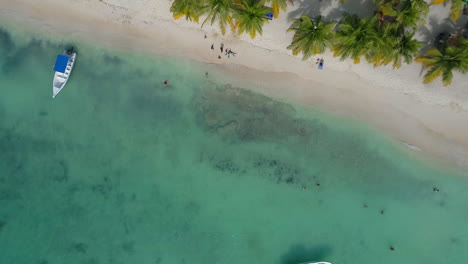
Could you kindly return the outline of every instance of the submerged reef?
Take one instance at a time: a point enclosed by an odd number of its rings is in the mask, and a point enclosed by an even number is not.
[[[233,87],[228,84],[223,86],[211,87],[205,88],[196,93],[192,103],[192,107],[196,115],[197,122],[204,130],[218,135],[224,139],[229,141],[238,140],[244,141],[269,140],[276,140],[288,137],[292,135],[307,139],[315,132],[311,124],[300,119],[295,118],[296,111],[293,107],[285,103],[279,102],[262,95],[244,89]]]

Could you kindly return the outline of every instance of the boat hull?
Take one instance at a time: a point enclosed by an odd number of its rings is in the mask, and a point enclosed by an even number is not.
[[[72,52],[73,53],[66,52],[65,51],[63,55],[68,57],[68,59],[65,70],[63,72],[57,71],[55,71],[55,73],[53,83],[53,89],[52,98],[55,98],[60,91],[64,88],[69,78],[75,62],[76,57],[76,53]]]
[[[325,262],[321,261],[323,262],[308,262],[298,263],[301,264],[333,264],[329,262]]]

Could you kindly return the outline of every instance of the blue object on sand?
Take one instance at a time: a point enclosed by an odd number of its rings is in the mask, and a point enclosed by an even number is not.
[[[271,12],[267,14],[266,17],[268,20],[273,20],[274,14]]]
[[[322,61],[321,60],[318,66],[318,69],[322,70],[323,68],[324,62]]]

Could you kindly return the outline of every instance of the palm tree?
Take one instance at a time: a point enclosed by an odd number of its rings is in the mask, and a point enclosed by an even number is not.
[[[413,39],[415,32],[403,34],[397,37],[394,37],[392,42],[389,42],[391,46],[386,55],[384,60],[381,65],[386,65],[391,62],[393,62],[393,68],[400,68],[403,62],[410,64],[413,60],[414,57],[418,54],[420,49],[421,49],[422,45],[419,41]]]
[[[380,12],[385,16],[395,16],[397,12],[396,8],[394,7],[400,3],[400,0],[376,0],[375,3],[375,5],[379,11]]]
[[[233,6],[232,0],[209,0],[207,4],[207,9],[209,10],[208,14],[206,18],[202,24],[202,28],[206,22],[209,20],[212,26],[216,21],[218,21],[222,34],[224,35],[226,31],[226,26],[229,25],[234,32],[235,26],[233,23],[232,17],[233,9],[232,4]]]
[[[173,13],[174,19],[178,19],[183,16],[185,16],[187,20],[194,21],[198,23],[199,17],[204,14],[205,10],[204,5],[204,1],[200,0],[174,0],[173,4],[171,6],[170,11]]]
[[[369,62],[373,62],[375,68],[376,66],[386,65],[392,61],[394,57],[392,54],[393,48],[396,44],[396,39],[398,36],[398,27],[396,27],[394,23],[386,23],[382,24],[378,23],[379,19],[379,15],[375,15],[369,23],[375,24],[374,29],[376,36],[380,41],[375,41],[369,49],[368,47],[368,53],[366,54],[366,58]]]
[[[275,18],[277,18],[279,13],[280,8],[281,10],[286,11],[286,9],[287,5],[286,0],[262,0],[266,3],[271,3],[273,13]]]
[[[463,10],[463,0],[451,0],[451,18],[453,21],[457,20],[460,16]],[[440,4],[445,2],[449,0],[435,0],[431,3],[434,4]]]
[[[426,17],[429,12],[429,6],[426,1],[427,0],[409,0],[405,1],[408,3],[409,2],[413,8],[417,9],[420,13],[422,18]]]
[[[396,18],[396,22],[398,26],[403,27],[408,27],[414,29],[416,29],[420,23],[424,21],[423,19],[427,14],[429,9],[427,4],[422,0],[406,0],[401,10],[397,11]],[[418,1],[423,1],[421,2]]]
[[[309,58],[313,55],[323,53],[327,47],[331,47],[331,40],[333,36],[333,27],[335,23],[325,23],[321,21],[321,15],[313,19],[307,15],[302,15],[299,19],[295,19],[288,31],[293,31],[295,32],[292,43],[286,48],[291,49],[294,55],[301,53],[303,54],[303,61]]]
[[[242,0],[236,6],[236,11],[234,16],[236,20],[236,25],[238,28],[238,35],[245,33],[243,32],[248,32],[253,40],[255,37],[257,32],[261,35],[263,32],[262,28],[264,24],[268,22],[266,16],[271,10],[270,8],[263,6],[261,2],[253,0],[254,1]]]
[[[429,83],[435,80],[437,77],[442,76],[442,79],[444,86],[450,85],[452,81],[453,75],[452,71],[455,70],[459,71],[462,73],[468,72],[468,41],[465,40],[463,44],[457,47],[452,46],[444,49],[440,50],[433,48],[429,50],[426,56],[421,56],[416,59],[416,62],[422,63],[425,67],[430,68],[424,76],[424,83]]]
[[[379,49],[384,43],[382,39],[380,39],[375,29],[373,19],[362,19],[354,15],[345,14],[343,22],[340,26],[332,49],[334,52],[334,56],[340,56],[342,61],[350,56],[354,61],[354,63],[359,63],[362,56],[364,56],[368,61],[372,61],[376,55],[376,51],[379,51]]]

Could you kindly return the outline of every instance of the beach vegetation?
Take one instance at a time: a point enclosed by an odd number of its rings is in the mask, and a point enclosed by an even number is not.
[[[202,28],[205,23],[209,21],[212,26],[216,22],[218,23],[222,34],[225,35],[227,26],[229,26],[232,31],[235,31],[235,25],[233,21],[233,17],[232,15],[234,10],[233,8],[233,4],[232,0],[208,0],[206,8],[207,8],[208,14],[206,18],[202,24]]]
[[[263,24],[268,23],[267,14],[271,12],[270,8],[264,6],[261,1],[255,1],[243,0],[235,4],[235,10],[234,17],[236,20],[236,26],[238,29],[238,34],[240,35],[246,32],[250,35],[253,40],[258,32],[261,36],[263,32]]]
[[[360,18],[356,15],[345,14],[343,21],[338,27],[339,29],[336,34],[336,37],[332,49],[334,56],[338,56],[342,60],[349,58],[353,59],[354,63],[359,63],[363,55],[368,61],[373,61],[372,57],[376,56],[377,51],[376,47],[382,46],[384,44],[382,39],[378,35],[372,22],[373,18]]]
[[[424,23],[426,17],[429,11],[429,5],[423,0],[406,0],[403,4],[402,9],[398,10],[395,18],[396,25],[403,28],[406,27],[413,29],[411,30],[416,30],[418,26]]]
[[[294,35],[292,43],[287,48],[291,50],[294,55],[299,55],[297,54],[302,53],[304,61],[314,55],[323,53],[327,48],[331,48],[332,44],[333,34],[334,34],[333,29],[335,23],[326,23],[322,21],[322,17],[320,16],[313,18],[307,15],[303,15],[299,18],[295,19],[288,31],[294,31]]]
[[[204,1],[196,0],[175,0],[171,6],[170,10],[173,14],[174,19],[178,19],[184,16],[185,16],[186,20],[193,21],[197,23],[198,23],[200,17],[204,14],[206,9]]]
[[[403,62],[407,64],[412,63],[414,57],[417,56],[422,46],[422,43],[413,38],[415,32],[409,32],[394,36],[390,36],[385,40],[388,45],[388,49],[384,50],[386,51],[383,61],[378,65],[386,65],[393,62],[393,68],[400,68]]]
[[[450,40],[446,40],[450,43],[439,48],[431,48],[427,53],[416,58],[416,62],[423,64],[427,71],[423,78],[423,82],[427,84],[433,81],[439,77],[442,77],[442,81],[444,86],[450,85],[453,78],[453,71],[458,71],[462,73],[468,72],[468,41],[459,35],[453,35]]]
[[[392,63],[394,69],[401,67],[402,63],[411,63],[414,56],[418,55],[419,51],[422,46],[420,42],[414,39],[414,31],[405,27],[395,19],[382,21],[381,15],[377,13],[374,17],[368,18],[360,18],[355,15],[345,14],[343,22],[339,26],[334,39],[332,49],[334,56],[338,56],[342,60],[349,58],[353,59],[354,63],[360,63],[362,56],[375,67],[380,66],[384,66]]]

